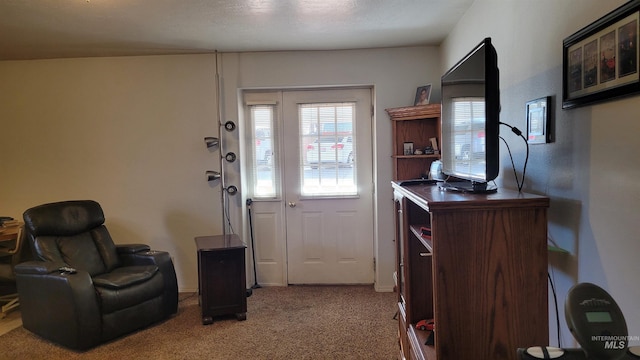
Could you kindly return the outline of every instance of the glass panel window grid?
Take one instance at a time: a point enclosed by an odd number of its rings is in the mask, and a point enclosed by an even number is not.
[[[300,173],[302,192],[302,196],[312,197],[323,196],[353,196],[357,195],[355,156],[356,143],[355,132],[355,103],[351,102],[344,103],[299,104],[300,145],[301,153]]]
[[[276,132],[274,126],[275,105],[250,105],[251,125],[251,136],[250,143],[253,148],[251,152],[251,159],[253,182],[253,196],[257,198],[275,198],[279,196],[279,172],[278,163],[276,155]]]
[[[466,172],[483,173],[485,165],[484,157],[485,149],[485,105],[484,98],[474,98],[465,97],[455,99],[453,103],[453,109],[455,144],[454,154],[456,159],[455,164],[456,170]]]

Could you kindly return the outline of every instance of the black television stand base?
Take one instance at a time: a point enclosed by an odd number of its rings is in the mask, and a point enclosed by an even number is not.
[[[491,184],[479,182],[465,181],[456,181],[454,182],[445,182],[439,183],[440,189],[450,191],[456,191],[468,193],[495,193],[497,190],[497,186]]]

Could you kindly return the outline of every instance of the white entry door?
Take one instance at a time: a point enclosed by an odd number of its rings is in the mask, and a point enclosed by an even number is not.
[[[250,218],[251,232],[258,283],[264,285],[309,284],[357,284],[374,282],[373,243],[372,113],[370,88],[312,91],[248,91],[244,93],[246,126],[244,131],[247,192],[247,197],[252,199]]]
[[[340,284],[373,283],[374,277],[373,250],[373,189],[372,166],[372,110],[370,89],[342,89],[344,90],[294,91],[283,93],[283,133],[282,150],[284,167],[283,189],[286,224],[286,242],[287,276],[289,284]]]

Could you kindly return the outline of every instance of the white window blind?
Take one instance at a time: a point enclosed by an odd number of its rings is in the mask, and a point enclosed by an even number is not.
[[[355,125],[355,103],[351,102],[339,103],[299,104],[300,138],[301,162],[299,171],[302,185],[301,195],[309,197],[326,196],[352,196],[357,195],[355,155],[356,141],[354,129]]]
[[[277,133],[275,123],[275,112],[276,108],[274,104],[251,104],[249,107],[251,129],[249,143],[252,148],[250,153],[251,175],[253,178],[253,197],[266,199],[280,197],[279,179],[280,173],[278,156],[277,151]]]

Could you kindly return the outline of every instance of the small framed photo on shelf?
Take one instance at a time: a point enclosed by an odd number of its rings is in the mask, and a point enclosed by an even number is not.
[[[428,105],[429,103],[430,96],[431,90],[431,84],[430,84],[418,87],[416,93],[414,102],[414,106],[424,105]]]
[[[414,151],[414,146],[413,142],[404,142],[404,150],[403,154],[406,155],[413,155]]]
[[[551,101],[551,97],[543,97],[526,103],[527,133],[527,142],[530,144],[542,144],[550,142],[549,129],[549,120],[550,114],[549,105]]]

